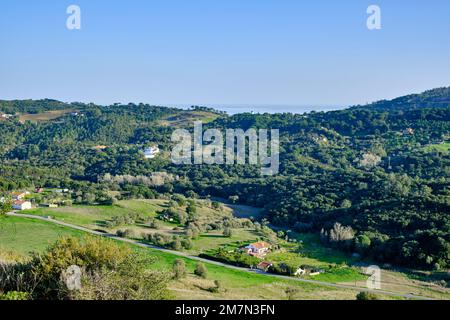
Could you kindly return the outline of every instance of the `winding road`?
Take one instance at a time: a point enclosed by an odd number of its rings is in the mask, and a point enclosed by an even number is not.
[[[167,249],[130,239],[118,237],[112,234],[107,234],[79,226],[52,219],[47,217],[38,216],[26,214],[20,214],[13,212],[11,212],[6,215],[15,217],[32,219],[44,221],[85,232],[91,234],[108,238],[142,247],[160,251],[170,254],[206,263],[250,273],[255,273],[270,277],[286,280],[295,281],[323,286],[345,289],[361,292],[361,291],[370,292],[376,294],[380,294],[397,297],[401,297],[409,299],[426,300],[435,300],[433,298],[409,294],[398,293],[382,290],[374,290],[362,287],[353,286],[349,285],[332,283],[320,281],[297,278],[286,276],[267,273],[259,270],[244,268],[206,259],[180,252]]]

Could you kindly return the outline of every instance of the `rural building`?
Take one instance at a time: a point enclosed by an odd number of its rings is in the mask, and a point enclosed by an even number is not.
[[[15,200],[21,200],[26,196],[30,193],[29,192],[25,192],[17,191],[16,192],[12,192],[11,195],[12,199]]]
[[[414,135],[414,129],[412,128],[406,128],[403,132],[404,135]]]
[[[267,272],[270,268],[271,266],[272,268],[273,264],[269,262],[261,262],[257,265],[257,269],[258,269],[262,271]]]
[[[294,274],[294,276],[299,276],[304,275],[306,274],[306,270],[300,267],[299,267]]]
[[[320,269],[310,266],[300,266],[294,274],[296,276],[307,275],[311,276],[315,276],[319,275],[324,272],[322,269]]]
[[[249,254],[249,255],[258,256],[262,256],[266,255],[269,251],[271,247],[271,245],[269,243],[262,241],[254,243],[253,243],[241,249],[241,251],[243,251]]]
[[[58,208],[58,204],[49,203],[46,203],[38,205],[41,207],[52,208]]]
[[[31,202],[27,201],[19,200],[15,200],[17,201],[13,202],[13,206],[12,206],[14,210],[19,210],[19,211],[32,209],[32,206]]]
[[[146,148],[144,151],[144,155],[146,159],[152,159],[156,157],[156,155],[160,153],[160,150],[158,146],[151,146],[153,147]]]
[[[96,145],[98,146],[94,146],[93,149],[96,150],[100,151],[104,150],[108,148],[108,146],[102,145]]]

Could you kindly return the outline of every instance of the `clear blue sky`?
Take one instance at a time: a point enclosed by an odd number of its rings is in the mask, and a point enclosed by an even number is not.
[[[450,0],[371,0],[319,0],[311,1],[289,0],[60,0],[0,0],[0,99],[53,98],[65,101],[78,101],[102,103],[123,102],[142,102],[165,104],[347,105],[388,98],[450,84]],[[371,4],[378,4],[382,10],[382,31],[369,31],[366,27],[366,9]],[[82,12],[82,31],[66,30],[66,8],[71,4],[80,5]]]

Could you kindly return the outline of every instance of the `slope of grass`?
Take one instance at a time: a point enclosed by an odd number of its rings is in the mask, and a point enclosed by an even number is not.
[[[436,151],[440,152],[447,153],[450,151],[450,142],[445,142],[447,143],[440,144],[430,145],[425,148],[426,151],[429,152]]]
[[[179,281],[172,281],[169,285],[175,299],[286,299],[286,289],[296,289],[295,299],[354,299],[356,293],[352,290],[338,289],[286,280],[271,278],[263,275],[250,273],[226,268],[207,263],[208,275],[207,279],[201,279],[193,274],[197,262],[188,258],[180,258],[175,255],[151,249],[132,247],[136,250],[154,257],[156,261],[148,268],[170,272],[174,259],[183,259],[186,263],[188,273],[187,277]],[[50,222],[32,220],[26,218],[6,217],[0,219],[0,242],[4,249],[27,255],[32,251],[40,252],[60,237],[65,236],[82,236],[83,233],[61,226],[55,225]],[[207,290],[214,286],[214,280],[219,280],[222,284],[222,290],[218,293],[212,293]],[[120,244],[127,246],[132,244]]]
[[[73,109],[65,109],[63,110],[55,110],[34,114],[21,114],[19,117],[19,121],[22,122],[28,121],[35,122],[42,122],[54,120],[61,117],[61,116],[77,111]]]
[[[59,238],[65,236],[80,236],[82,232],[62,227],[57,225],[30,219],[11,217],[0,217],[0,248],[9,251],[13,251],[21,255],[28,255],[32,252],[38,252],[44,250],[48,245],[53,243]]]

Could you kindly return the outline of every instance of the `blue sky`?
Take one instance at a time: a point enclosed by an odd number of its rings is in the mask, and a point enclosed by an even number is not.
[[[395,0],[383,1],[347,0],[343,1],[323,0],[309,1],[289,0],[123,0],[1,0],[0,8],[0,99],[51,98],[63,100],[103,103],[124,102],[142,102],[160,104],[347,105],[394,97],[450,84],[450,0]],[[366,27],[366,8],[372,4],[380,5],[382,12],[382,31],[369,31]],[[82,30],[71,31],[66,28],[66,8],[72,4],[80,5],[82,12]]]

